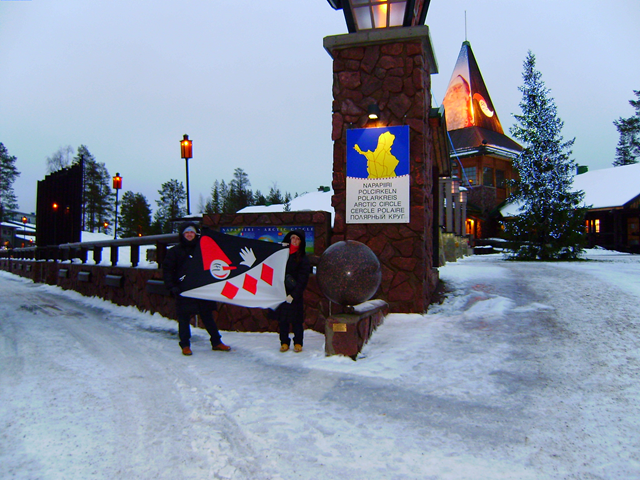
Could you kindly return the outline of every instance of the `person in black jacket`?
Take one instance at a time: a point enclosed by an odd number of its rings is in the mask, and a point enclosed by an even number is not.
[[[281,346],[280,351],[285,353],[290,347],[290,326],[293,330],[294,352],[301,352],[303,347],[304,325],[303,327],[304,313],[303,294],[308,282],[310,271],[310,262],[305,252],[306,244],[305,233],[301,230],[294,230],[286,235],[282,243],[289,245],[290,252],[286,267],[285,279],[286,301],[279,305],[275,311],[279,326],[279,334]]]
[[[231,349],[221,341],[221,337],[212,313],[217,307],[217,302],[180,296],[182,292],[181,283],[188,271],[188,266],[193,259],[194,253],[200,241],[196,224],[187,221],[180,226],[179,231],[180,235],[179,244],[169,249],[163,263],[163,279],[166,287],[176,299],[176,306],[179,328],[179,344],[184,355],[193,355],[189,345],[191,336],[190,321],[192,315],[198,314],[210,336],[213,350],[227,351]]]

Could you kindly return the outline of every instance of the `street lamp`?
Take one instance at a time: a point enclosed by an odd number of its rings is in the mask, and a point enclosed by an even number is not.
[[[103,223],[104,231],[105,235],[107,232],[107,228],[108,230],[109,223],[108,221],[104,221]]]
[[[118,199],[119,191],[122,187],[122,177],[120,177],[119,173],[116,173],[116,176],[113,177],[113,187],[116,191],[115,209],[114,232],[114,239],[118,238],[117,237],[117,226],[118,204]]]
[[[23,224],[23,239],[22,246],[24,247],[26,244],[26,225],[28,220],[26,216],[23,216],[21,220],[22,220]]]
[[[192,142],[189,138],[187,134],[184,134],[181,143],[181,158],[185,159],[186,169],[186,185],[187,207],[187,215],[190,215],[190,206],[189,183],[189,176],[188,161],[192,156]]]
[[[343,9],[345,18],[349,32],[353,33],[364,30],[394,27],[408,27],[424,24],[430,0],[328,0],[329,4],[336,10]]]
[[[57,229],[58,220],[58,216],[57,214],[59,206],[57,202],[52,203],[53,214],[54,213],[53,217],[54,235],[52,244],[58,244]]]

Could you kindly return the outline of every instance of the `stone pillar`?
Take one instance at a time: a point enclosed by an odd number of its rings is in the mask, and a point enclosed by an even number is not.
[[[324,46],[333,58],[333,105],[332,138],[334,142],[333,186],[334,192],[332,204],[336,210],[332,241],[355,240],[370,246],[382,264],[382,285],[374,298],[384,299],[389,304],[391,312],[426,312],[438,272],[432,269],[433,247],[433,197],[434,191],[432,171],[435,156],[429,119],[431,103],[430,74],[438,73],[427,26],[372,30],[324,38]],[[346,128],[380,127],[410,125],[410,224],[346,224]],[[374,103],[380,107],[380,120],[374,124],[368,124],[367,107]]]

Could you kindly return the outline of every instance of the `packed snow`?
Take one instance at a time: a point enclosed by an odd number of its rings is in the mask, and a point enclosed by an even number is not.
[[[528,263],[505,261],[500,254],[468,257],[439,269],[448,290],[444,302],[431,306],[427,315],[390,314],[355,361],[341,356],[325,357],[323,335],[307,330],[303,353],[279,352],[278,334],[223,332],[223,340],[234,348],[231,352],[211,352],[206,331],[194,328],[193,357],[182,356],[176,340],[176,322],[160,317],[0,272],[0,364],[0,478],[5,479],[320,479],[640,479],[640,351],[639,346],[640,256],[590,250],[589,261],[568,263]]]

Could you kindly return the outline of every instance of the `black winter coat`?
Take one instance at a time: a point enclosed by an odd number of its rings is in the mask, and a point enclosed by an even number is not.
[[[300,231],[293,231],[285,237],[284,242],[288,243],[291,234],[296,234],[301,240],[300,253],[290,254],[286,265],[285,278],[291,276],[295,282],[295,286],[287,288],[286,293],[292,296],[294,300],[290,304],[285,302],[279,305],[275,311],[279,321],[303,322],[304,309],[303,296],[307,285],[311,270],[309,259],[304,253],[306,246],[306,241],[304,232]],[[285,280],[285,284],[289,283],[293,283]]]
[[[180,234],[180,243],[176,245],[168,250],[162,266],[163,270],[163,279],[165,286],[177,300],[179,310],[191,307],[206,301],[208,307],[215,311],[217,302],[179,296],[183,292],[182,283],[189,270],[195,252],[200,240],[198,235],[193,241],[189,242],[183,236],[184,229],[195,224],[187,223],[182,225],[179,230]]]

